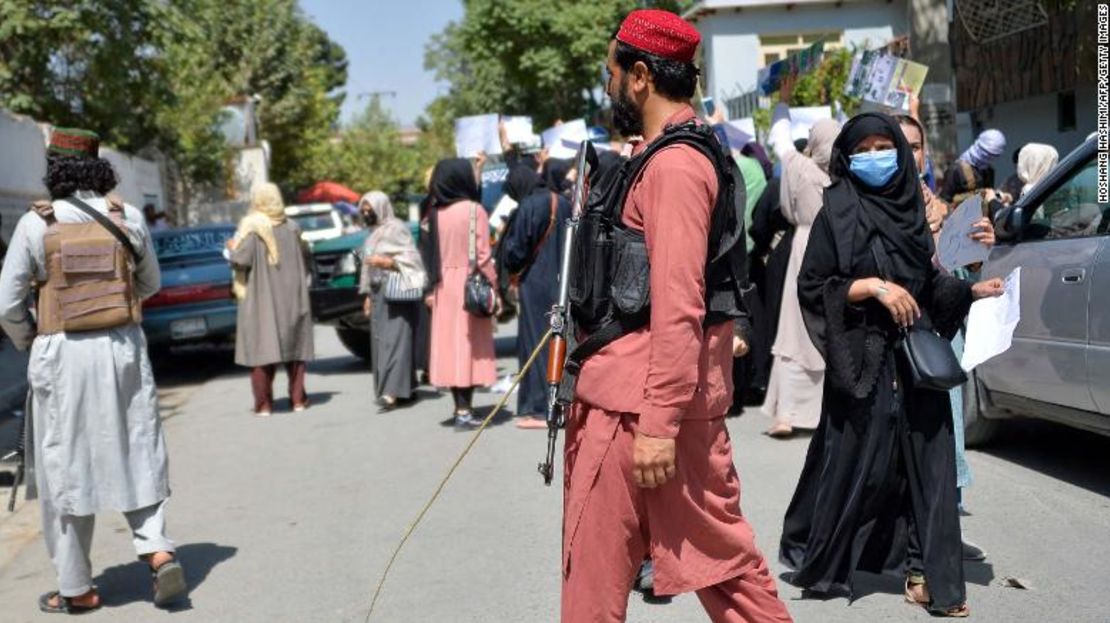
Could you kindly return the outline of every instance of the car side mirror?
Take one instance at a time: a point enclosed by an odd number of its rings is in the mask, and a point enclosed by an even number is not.
[[[999,242],[1010,243],[1020,242],[1022,232],[1024,228],[1023,217],[1023,208],[1015,206],[1002,209],[995,217],[994,223],[996,238]]]

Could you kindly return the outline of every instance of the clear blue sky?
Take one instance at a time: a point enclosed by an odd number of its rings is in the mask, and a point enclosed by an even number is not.
[[[384,96],[382,100],[403,126],[410,126],[421,114],[426,106],[437,94],[437,89],[447,89],[445,84],[435,82],[432,73],[423,70],[424,48],[429,38],[442,30],[450,21],[462,19],[463,11],[461,0],[300,0],[301,8],[338,43],[345,49],[349,60],[347,94],[343,109],[344,120],[365,107],[368,102],[358,94],[374,91],[397,91],[396,97]]]

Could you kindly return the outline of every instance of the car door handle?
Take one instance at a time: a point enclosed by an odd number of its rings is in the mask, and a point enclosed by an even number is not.
[[[1079,284],[1085,281],[1086,273],[1086,269],[1069,269],[1062,272],[1062,282],[1066,284]]]

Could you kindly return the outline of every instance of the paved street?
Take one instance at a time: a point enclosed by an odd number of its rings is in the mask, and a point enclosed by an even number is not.
[[[471,435],[447,426],[451,398],[425,390],[415,408],[378,416],[371,405],[371,380],[360,363],[346,354],[328,328],[317,329],[318,360],[310,366],[309,389],[314,405],[305,415],[289,414],[287,402],[269,421],[251,417],[248,377],[229,363],[228,353],[193,353],[160,374],[174,494],[169,509],[171,536],[177,540],[192,588],[190,604],[175,613],[154,610],[144,567],[134,560],[123,517],[103,515],[94,540],[94,567],[107,607],[84,621],[325,622],[363,621],[375,583],[394,545]],[[1049,621],[1102,623],[1110,619],[1103,582],[1110,567],[1110,482],[1106,470],[1110,440],[1038,422],[1016,427],[991,453],[971,452],[975,481],[967,499],[966,535],[989,552],[987,564],[967,564],[969,601],[975,620],[988,622]],[[374,621],[543,622],[558,620],[561,488],[544,488],[534,467],[544,451],[544,433],[521,431],[503,421],[485,434],[402,554],[386,586]],[[808,440],[775,441],[759,434],[767,422],[752,411],[729,421],[744,489],[743,504],[765,553],[775,555],[781,519],[801,467]],[[36,595],[54,587],[53,574],[36,530],[37,507],[33,503],[0,517],[0,621],[54,620],[37,612]],[[859,601],[801,601],[799,591],[780,582],[781,592],[798,622],[928,621],[927,613],[903,604],[898,581],[864,576]],[[666,606],[645,604],[637,595],[631,598],[629,621],[681,622],[705,620],[694,596],[683,596]],[[1004,587],[1006,577],[1021,578],[1029,590]],[[476,404],[493,405],[496,396],[480,393]],[[502,373],[511,370],[512,362],[502,359]]]

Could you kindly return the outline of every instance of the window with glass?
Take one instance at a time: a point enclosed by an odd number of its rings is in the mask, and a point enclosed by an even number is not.
[[[1046,198],[1042,204],[1035,209],[1026,231],[1025,239],[1056,239],[1075,238],[1106,234],[1110,225],[1110,204],[1098,203],[1097,190],[1097,163],[1093,160],[1071,177],[1068,181]]]

